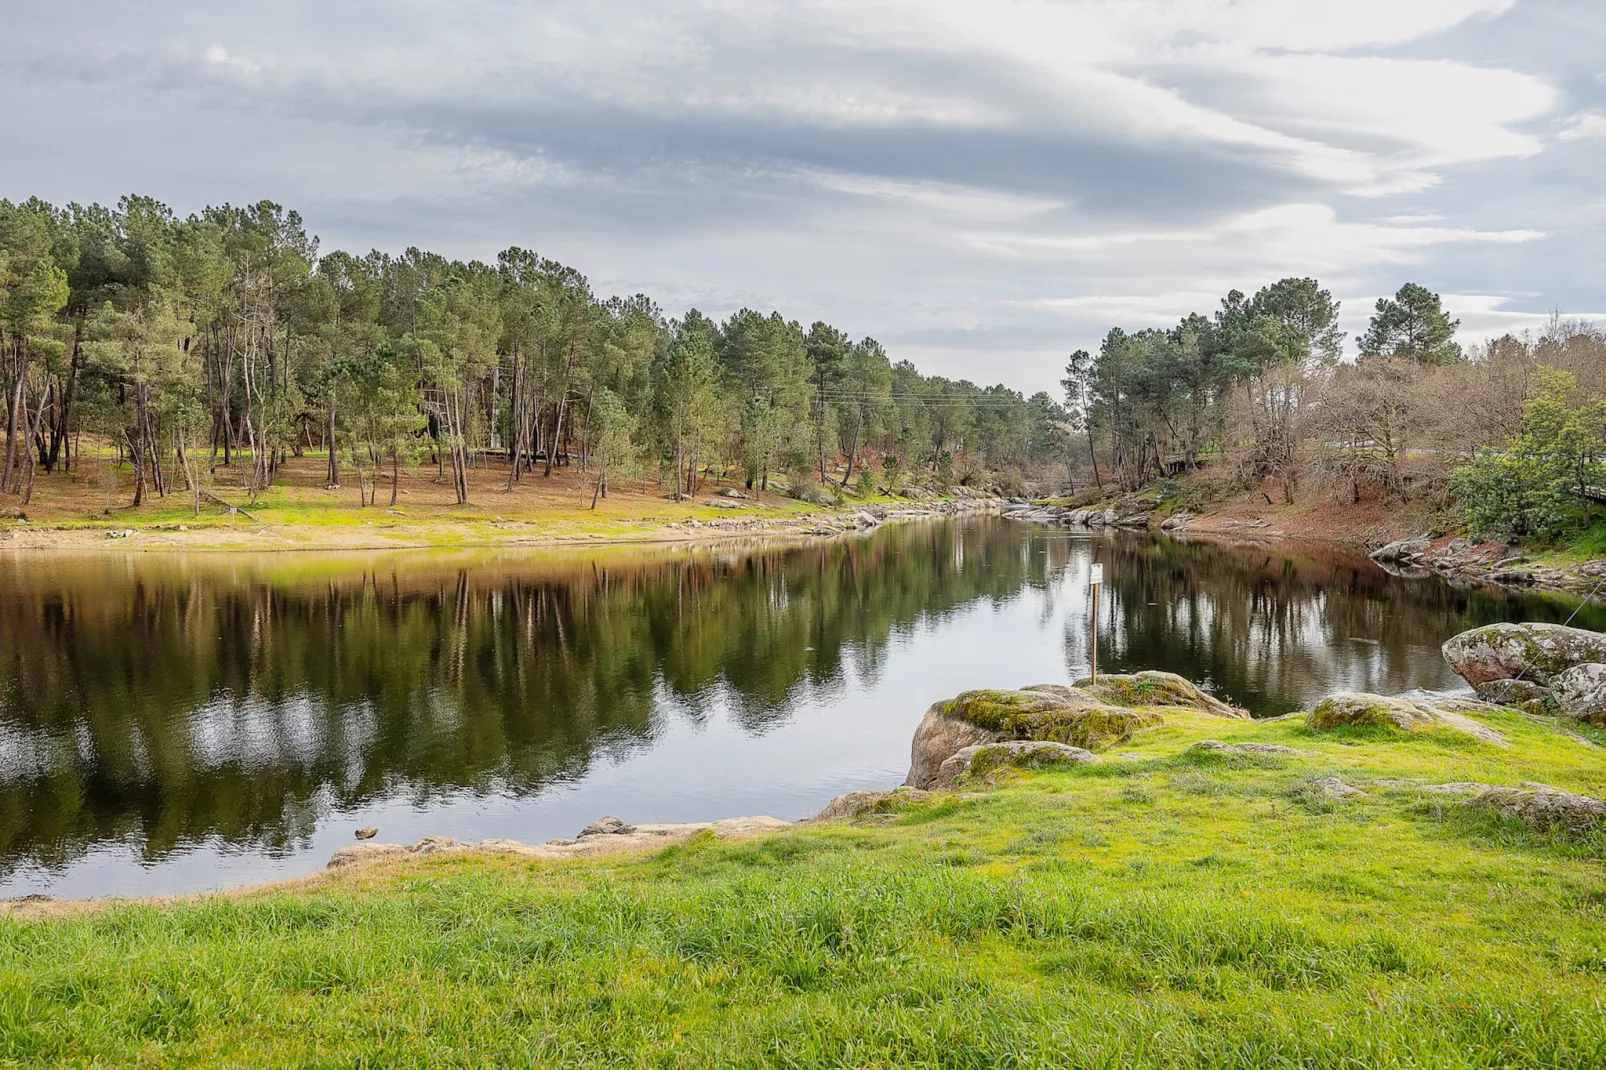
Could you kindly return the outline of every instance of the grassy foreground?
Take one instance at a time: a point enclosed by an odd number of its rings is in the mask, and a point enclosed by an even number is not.
[[[1365,730],[1316,736],[1296,721],[1244,723],[1171,712],[1174,718],[1094,765],[1011,776],[986,793],[943,796],[853,825],[815,826],[744,843],[692,842],[646,857],[555,864],[491,856],[456,856],[364,868],[307,886],[161,904],[118,904],[57,916],[22,907],[0,922],[0,1060],[8,1065],[631,1066],[985,1067],[1014,1066],[1606,1066],[1606,840],[1545,834],[1461,807],[1456,799],[1371,784],[1378,777],[1544,783],[1599,795],[1606,786],[1606,752],[1516,713],[1488,718],[1512,740],[1506,750],[1456,735]],[[1313,752],[1304,758],[1182,755],[1200,738],[1278,742]],[[1335,773],[1368,792],[1345,803],[1326,799],[1313,780]]]

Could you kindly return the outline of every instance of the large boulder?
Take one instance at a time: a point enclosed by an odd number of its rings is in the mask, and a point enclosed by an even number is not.
[[[1127,739],[1138,729],[1162,721],[1158,714],[1112,706],[1083,691],[1061,685],[1040,685],[1020,690],[975,690],[931,705],[917,729],[911,746],[911,766],[905,784],[922,790],[936,784],[942,763],[965,747],[1011,740],[1040,740],[1091,749]]]
[[[1591,662],[1574,666],[1557,675],[1552,681],[1551,694],[1563,714],[1591,724],[1606,726],[1606,664]]]
[[[1217,716],[1244,719],[1251,717],[1248,711],[1228,704],[1207,694],[1186,679],[1174,673],[1150,670],[1133,674],[1101,675],[1096,681],[1086,678],[1076,681],[1075,688],[1110,704],[1131,708],[1156,707],[1178,707],[1194,709]]]
[[[1606,634],[1547,623],[1499,623],[1462,632],[1442,644],[1443,656],[1453,669],[1475,687],[1499,679],[1520,678],[1548,688],[1555,677],[1575,666],[1588,663],[1606,663]]]
[[[1497,712],[1497,707],[1479,701],[1442,696],[1430,697],[1385,696],[1358,692],[1339,692],[1321,699],[1305,718],[1306,727],[1319,731],[1328,731],[1344,726],[1394,727],[1406,731],[1419,731],[1438,728],[1461,732],[1487,743],[1506,747],[1507,742],[1500,732],[1473,719],[1467,714]]]
[[[1013,740],[965,747],[953,754],[940,765],[933,787],[944,788],[951,786],[962,776],[971,775],[979,776],[1003,767],[1023,767],[1073,764],[1096,761],[1095,756],[1087,749],[1049,741]]]

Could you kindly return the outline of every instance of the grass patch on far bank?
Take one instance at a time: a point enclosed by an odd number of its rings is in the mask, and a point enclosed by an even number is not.
[[[1581,561],[1606,558],[1606,522],[1597,522],[1568,541],[1557,553],[1551,556],[1567,560]]]
[[[1511,739],[1510,749],[1429,736],[1337,738],[1309,733],[1294,721],[1255,724],[1181,715],[1089,766],[1011,777],[983,795],[944,796],[871,826],[821,826],[739,843],[695,841],[652,856],[554,864],[500,857],[442,857],[352,871],[323,888],[207,898],[172,906],[124,904],[66,918],[0,920],[0,1062],[10,1065],[689,1066],[903,1067],[1092,1066],[1592,1066],[1606,1064],[1606,894],[1601,890],[1606,841],[1544,834],[1461,808],[1454,799],[1371,784],[1377,778],[1549,783],[1599,795],[1606,784],[1602,752],[1513,713],[1490,719]],[[1288,743],[1310,753],[1293,758],[1183,755],[1186,744],[1205,737]],[[1363,798],[1335,804],[1310,786],[1333,773],[1367,790]]]

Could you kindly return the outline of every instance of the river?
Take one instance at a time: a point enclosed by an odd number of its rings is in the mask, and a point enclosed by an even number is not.
[[[901,782],[914,726],[929,703],[968,688],[1069,681],[1087,671],[1090,625],[1089,564],[1104,563],[1100,670],[1172,669],[1264,716],[1290,711],[1330,691],[1457,687],[1437,647],[1458,630],[1498,620],[1564,620],[1575,602],[1386,575],[1361,556],[1306,547],[1240,548],[1132,534],[1094,536],[988,518],[891,525],[866,536],[798,543],[544,551],[498,550],[276,555],[0,554],[0,896],[154,894],[234,886],[313,872],[362,825],[397,843],[433,834],[543,841],[611,813],[641,823],[763,814],[797,819],[844,791]],[[1576,624],[1606,630],[1606,608],[1584,607]]]

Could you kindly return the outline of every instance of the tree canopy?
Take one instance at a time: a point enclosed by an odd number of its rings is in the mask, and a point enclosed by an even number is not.
[[[375,501],[375,481],[405,465],[427,457],[463,503],[484,486],[509,488],[532,473],[577,464],[596,474],[600,496],[608,472],[654,474],[677,494],[691,492],[711,473],[766,488],[778,474],[797,492],[816,480],[867,486],[865,470],[931,480],[989,480],[1018,485],[1025,471],[1065,470],[1065,412],[1048,398],[1031,404],[1016,390],[924,375],[877,343],[819,321],[806,329],[777,310],[742,309],[720,323],[694,309],[672,319],[645,295],[600,296],[580,271],[514,245],[488,263],[453,260],[415,247],[399,253],[324,251],[297,213],[273,202],[213,207],[184,218],[150,197],[129,196],[113,207],[0,201],[0,334],[8,429],[0,489],[28,497],[36,470],[75,465],[81,441],[112,449],[134,472],[133,503],[167,493],[169,482],[234,479],[253,497],[273,485],[285,457],[324,450],[330,488],[354,479],[362,503]],[[495,463],[507,468],[492,479],[474,473]]]

